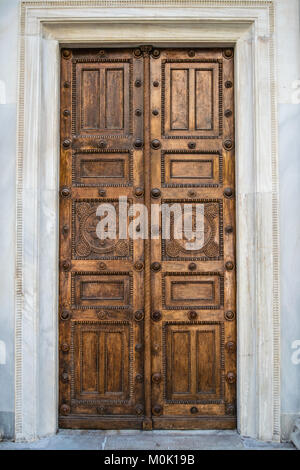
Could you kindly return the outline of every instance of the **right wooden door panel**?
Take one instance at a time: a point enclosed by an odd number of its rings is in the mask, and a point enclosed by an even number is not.
[[[164,49],[158,58],[151,58],[150,67],[151,147],[151,187],[160,190],[160,197],[156,200],[152,197],[152,204],[180,206],[183,211],[185,205],[190,205],[193,219],[193,228],[197,206],[202,206],[204,221],[203,242],[198,249],[189,249],[187,238],[176,239],[173,232],[175,217],[170,217],[170,239],[163,239],[162,221],[159,239],[151,239],[151,264],[158,267],[151,272],[152,352],[152,407],[154,428],[231,428],[236,426],[235,387],[236,376],[235,283],[234,129],[233,100],[233,50]]]

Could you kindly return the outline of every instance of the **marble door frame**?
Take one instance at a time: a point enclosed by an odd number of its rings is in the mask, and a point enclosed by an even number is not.
[[[236,164],[237,238],[238,390],[238,429],[241,434],[265,440],[280,440],[280,337],[278,185],[276,78],[274,44],[275,27],[274,2],[270,0],[243,1],[175,0],[111,0],[25,1],[20,3],[18,123],[17,134],[16,227],[15,393],[16,397],[16,439],[30,440],[57,432],[58,376],[57,368],[58,244],[59,107],[59,50],[60,46],[141,44],[170,45],[175,44],[235,46]]]

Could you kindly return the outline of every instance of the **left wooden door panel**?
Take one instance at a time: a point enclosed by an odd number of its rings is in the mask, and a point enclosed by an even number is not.
[[[144,409],[143,366],[143,348],[134,347],[143,343],[143,322],[138,321],[143,314],[143,270],[134,269],[134,263],[143,263],[144,249],[142,240],[118,239],[119,209],[118,200],[119,196],[127,197],[127,209],[135,197],[134,187],[143,187],[143,150],[134,143],[143,137],[143,114],[134,110],[143,110],[143,90],[133,82],[143,79],[143,63],[135,58],[131,49],[115,50],[69,50],[63,49],[61,63],[61,121],[60,210],[60,297],[59,301],[60,363],[59,377],[60,383],[59,427],[86,428],[141,428]],[[100,240],[96,232],[98,222],[97,209],[100,203],[110,203],[116,210],[116,239]]]

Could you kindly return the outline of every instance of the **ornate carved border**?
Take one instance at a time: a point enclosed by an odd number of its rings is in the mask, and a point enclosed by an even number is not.
[[[255,176],[249,175],[252,190],[238,196],[238,233],[241,243],[241,250],[247,250],[251,266],[248,270],[242,263],[242,253],[238,253],[239,266],[238,303],[247,307],[249,311],[238,312],[239,321],[240,367],[239,429],[244,434],[266,440],[280,440],[280,298],[278,185],[275,42],[275,2],[271,0],[68,0],[59,1],[21,0],[19,37],[16,195],[16,280],[15,325],[15,438],[29,440],[57,430],[55,379],[57,375],[56,354],[53,348],[47,358],[48,364],[47,377],[54,382],[45,386],[39,375],[46,369],[40,365],[37,351],[42,345],[39,341],[39,316],[50,326],[51,331],[47,333],[55,343],[56,326],[55,287],[50,292],[43,292],[43,302],[40,298],[41,264],[53,273],[47,276],[55,286],[57,266],[55,248],[51,246],[51,260],[48,249],[40,260],[39,235],[40,212],[39,187],[40,152],[39,139],[35,131],[40,127],[38,116],[40,109],[42,61],[51,58],[53,67],[47,67],[47,80],[54,84],[59,72],[55,68],[63,29],[54,29],[64,21],[71,25],[77,10],[82,12],[76,19],[76,34],[80,35],[81,25],[91,24],[91,19],[100,24],[117,23],[120,9],[122,14],[120,29],[133,20],[145,24],[148,20],[155,29],[158,7],[165,24],[171,25],[201,22],[201,26],[191,41],[192,29],[182,40],[188,42],[221,44],[216,27],[217,22],[221,29],[227,22],[231,28],[222,29],[225,42],[237,45],[236,65],[242,77],[247,65],[253,77],[253,91],[256,104],[255,108],[253,154],[260,156],[264,144],[264,156],[268,154],[266,163],[263,159],[255,160]],[[242,213],[245,207],[250,207],[250,216],[254,222],[255,243]],[[247,325],[256,324],[255,339],[246,351],[244,345],[247,339]],[[55,136],[55,117],[57,102],[50,105],[52,114],[48,123]],[[247,58],[238,48],[250,48],[256,66],[247,64]],[[45,211],[55,215],[57,200],[51,196]],[[44,57],[46,41],[42,41],[44,31],[51,39],[47,50],[48,56]],[[255,73],[265,80],[267,92],[261,90]],[[45,155],[54,161],[57,150],[52,140],[53,149]],[[265,189],[259,176],[262,169],[268,176]],[[238,128],[237,141],[237,160],[243,156],[239,154],[241,136]],[[169,42],[181,41],[180,33],[168,36]],[[43,313],[45,301],[51,317],[47,322]],[[260,127],[262,111],[268,114],[267,121]],[[122,35],[122,41],[127,44],[133,39],[129,36]],[[245,202],[250,194],[255,194],[253,204]],[[32,179],[34,186],[33,192],[27,185]],[[163,33],[156,41],[167,41]],[[254,391],[247,385],[255,380]],[[239,42],[242,36],[247,36],[246,42]],[[258,94],[266,106],[262,109]],[[263,57],[263,67],[256,62]],[[41,428],[41,413],[42,408],[44,421]],[[251,98],[244,106],[252,105]],[[203,25],[208,25],[205,36]],[[35,89],[30,88],[30,82],[34,83]],[[239,60],[243,65],[243,69],[239,68]],[[190,16],[185,13],[192,8]],[[214,19],[213,29],[209,26]],[[116,36],[111,35],[116,44]],[[142,34],[139,43],[143,42]]]

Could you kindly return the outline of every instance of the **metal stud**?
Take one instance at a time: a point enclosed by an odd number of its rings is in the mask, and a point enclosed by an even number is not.
[[[136,117],[137,116],[141,116],[142,114],[142,110],[140,109],[136,109],[135,112]]]
[[[60,410],[63,415],[66,415],[70,413],[70,406],[66,404],[62,404],[64,405],[61,405]]]
[[[70,312],[68,310],[64,310],[62,311],[60,316],[62,320],[68,320],[71,316]]]
[[[135,379],[136,382],[138,383],[142,383],[143,381],[143,376],[140,374],[136,374]]]
[[[225,319],[229,321],[233,321],[235,318],[235,313],[233,311],[229,310],[230,311],[226,311],[224,315]]]
[[[161,381],[161,374],[159,373],[154,373],[152,376],[152,382],[156,384],[159,384]]]
[[[69,139],[65,139],[62,144],[65,149],[69,148],[71,145],[71,140]]]
[[[66,187],[63,187],[60,192],[61,196],[65,198],[66,198],[70,197],[71,193],[70,188]]]
[[[63,383],[67,383],[69,380],[69,376],[67,372],[63,372],[61,378],[61,379]]]
[[[188,318],[192,321],[196,320],[198,316],[198,315],[196,311],[189,311],[188,314]]]
[[[188,53],[189,58],[190,57],[194,57],[195,55],[195,51],[193,50],[189,50]]]
[[[99,265],[98,264],[100,270],[104,270],[108,268],[107,267],[106,263],[102,262],[100,262]]]
[[[144,316],[144,314],[143,310],[137,310],[134,315],[134,317],[136,321],[140,321],[143,320]]]
[[[233,113],[232,112],[230,109],[226,109],[224,113],[225,117],[227,117],[227,118],[232,116]]]
[[[142,148],[143,146],[143,141],[139,138],[135,140],[134,145],[136,148]]]
[[[236,344],[232,341],[228,341],[225,346],[225,349],[230,353],[231,353],[235,352],[236,348]]]
[[[159,311],[155,311],[151,313],[151,317],[153,321],[157,321],[156,322],[161,320],[162,316],[161,312]]]
[[[227,139],[223,142],[223,146],[225,150],[229,150],[228,151],[233,149],[233,141],[231,139]]]
[[[196,196],[196,194],[197,194],[195,190],[189,190],[188,192],[188,196],[192,198]]]
[[[69,260],[64,260],[62,263],[62,267],[64,271],[69,271],[71,267],[71,264]]]
[[[106,195],[106,190],[102,189],[99,189],[98,191],[98,195],[101,197],[105,197]]]
[[[99,141],[97,144],[98,148],[106,148],[107,146],[107,142],[103,140]]]
[[[191,149],[195,149],[196,147],[196,143],[194,142],[189,142],[188,144],[188,148]]]
[[[70,116],[71,113],[70,110],[66,109],[63,111],[63,115],[66,117]]]
[[[153,141],[152,139],[151,146],[154,150],[155,148],[155,150],[160,148],[161,146],[161,144],[159,140],[158,139],[154,139]]]
[[[198,408],[194,406],[193,408],[192,406],[190,410],[191,414],[197,414],[198,412]]]
[[[151,196],[154,198],[159,198],[161,194],[161,191],[157,188],[153,188],[151,191]]]
[[[233,192],[232,188],[228,188],[230,187],[224,189],[224,196],[227,198],[231,198],[233,196]]]
[[[68,343],[63,343],[61,346],[61,348],[62,352],[66,353],[67,352],[70,350],[70,347]]]
[[[153,271],[157,272],[160,271],[161,267],[161,264],[158,262],[153,262],[151,265],[152,272]]]
[[[136,263],[135,261],[134,268],[137,271],[142,271],[144,267],[144,266],[143,262],[139,261],[137,261]]]
[[[228,372],[226,376],[226,379],[229,384],[231,384],[235,383],[236,379],[236,376],[234,372]]]
[[[227,261],[225,264],[225,266],[226,270],[230,271],[234,269],[234,263],[231,261]]]
[[[159,82],[157,81],[153,81],[153,85],[154,87],[158,87],[159,86]]]
[[[137,343],[135,346],[135,351],[137,352],[141,352],[143,349],[143,345],[141,343]]]
[[[69,81],[65,81],[63,85],[65,89],[66,88],[70,88],[71,85]]]
[[[229,225],[225,227],[225,233],[229,234],[233,233],[233,227],[230,225]]]
[[[195,271],[197,267],[196,263],[192,262],[193,263],[189,263],[188,268],[189,270],[194,271]]]
[[[228,89],[233,87],[233,85],[232,81],[228,80],[225,82],[225,88],[229,88]]]
[[[135,196],[138,197],[142,197],[144,193],[144,188],[140,187],[136,187],[134,191]]]
[[[152,112],[153,115],[156,116],[160,113],[159,112],[157,109],[154,109]]]
[[[135,80],[135,87],[141,87],[142,85],[142,81],[140,79],[136,79],[138,80]]]
[[[156,405],[155,404],[153,408],[153,412],[155,415],[159,415],[162,414],[162,406],[158,404],[157,404]]]

